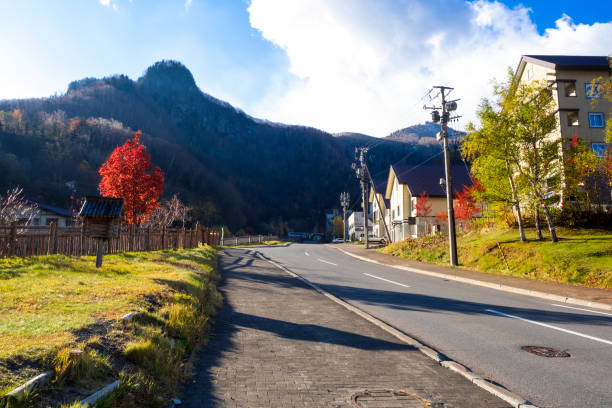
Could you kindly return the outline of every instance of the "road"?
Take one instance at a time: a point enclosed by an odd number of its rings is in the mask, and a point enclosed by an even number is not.
[[[388,323],[480,374],[497,382],[541,407],[612,407],[612,313],[584,307],[575,307],[543,299],[520,295],[419,274],[358,260],[337,250],[330,245],[293,244],[287,247],[256,248],[261,253],[335,295]],[[569,352],[570,358],[546,358],[523,352],[520,347],[528,345],[545,346]]]

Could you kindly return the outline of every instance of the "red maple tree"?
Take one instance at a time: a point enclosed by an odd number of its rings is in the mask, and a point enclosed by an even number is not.
[[[423,191],[417,198],[415,206],[416,212],[416,216],[429,216],[431,212],[431,209],[432,205],[429,200],[429,197],[425,191]]]
[[[456,194],[456,199],[454,205],[455,218],[466,222],[470,222],[479,211],[479,209],[476,205],[474,194],[480,187],[479,183],[475,183],[472,187],[465,186],[462,192]]]
[[[153,165],[151,157],[146,151],[145,146],[140,143],[141,131],[137,131],[134,138],[126,141],[124,145],[116,147],[108,159],[99,169],[99,173],[102,177],[99,186],[102,196],[124,198],[125,212],[125,223],[130,224],[141,224],[147,220],[159,205],[159,198],[163,190],[164,177],[160,168]]]

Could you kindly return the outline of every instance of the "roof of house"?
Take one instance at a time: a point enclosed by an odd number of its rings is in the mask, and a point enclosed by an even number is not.
[[[31,203],[40,209],[44,210],[45,211],[53,213],[57,215],[69,218],[73,217],[72,216],[72,214],[70,210],[45,204],[30,201],[30,203]]]
[[[79,213],[80,216],[97,217],[121,217],[124,206],[124,200],[121,198],[115,198],[92,196],[87,196]]]
[[[373,179],[374,188],[374,192],[383,196],[383,200],[384,202],[385,208],[389,208],[390,206],[390,200],[385,198],[384,198],[386,190],[387,182],[387,177],[383,177],[385,178],[379,178]],[[372,194],[370,196],[370,202],[373,202],[374,198]]]
[[[412,195],[419,195],[424,192],[431,197],[446,197],[446,192],[440,185],[440,179],[445,177],[445,170],[443,166],[403,165],[393,165],[392,169],[400,184],[406,184]],[[472,186],[472,181],[470,177],[469,170],[465,165],[451,166],[451,173],[453,189],[455,194],[462,191],[465,186]]]
[[[561,55],[523,55],[519,64],[519,70],[523,62],[529,62],[557,70],[604,70],[609,69],[609,62],[607,56],[583,56]]]

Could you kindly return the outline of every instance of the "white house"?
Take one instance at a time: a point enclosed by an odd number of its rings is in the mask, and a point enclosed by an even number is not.
[[[388,233],[391,234],[391,221],[390,200],[385,197],[387,179],[386,177],[373,180],[374,188],[370,189],[369,201],[372,206],[372,232],[375,237],[387,239],[387,234],[385,231],[385,222],[388,229]]]
[[[350,240],[357,240],[364,239],[364,215],[363,211],[356,211],[351,213],[347,220],[348,228],[348,235]],[[372,232],[372,224],[371,219],[369,219],[368,230],[370,235]]]
[[[46,226],[50,225],[52,221],[57,221],[57,226],[61,227],[70,226],[72,219],[72,214],[69,210],[40,203],[30,202],[37,207],[37,211],[30,221],[30,225],[35,226]]]
[[[410,237],[415,237],[426,233],[426,229],[437,222],[436,215],[447,214],[446,190],[440,183],[440,179],[445,179],[444,166],[422,166],[392,165],[388,176],[385,194],[385,198],[389,199],[391,214],[391,238],[393,242],[400,241]],[[472,185],[468,169],[464,166],[451,166],[451,173],[454,193],[463,191],[464,187]],[[416,206],[419,195],[425,192],[428,196],[431,207],[428,214],[420,214],[417,218],[417,210]]]

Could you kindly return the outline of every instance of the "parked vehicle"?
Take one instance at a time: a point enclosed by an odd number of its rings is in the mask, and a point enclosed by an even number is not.
[[[343,243],[344,241],[344,239],[342,238],[334,238],[332,241],[332,243]]]

